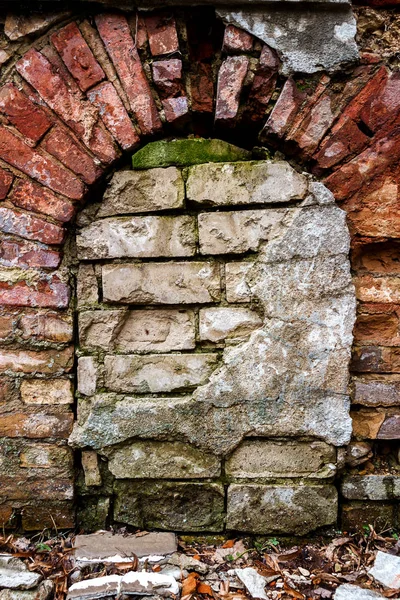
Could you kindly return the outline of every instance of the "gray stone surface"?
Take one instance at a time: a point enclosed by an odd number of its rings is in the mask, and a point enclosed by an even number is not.
[[[388,554],[378,550],[373,567],[369,570],[369,574],[376,580],[387,588],[400,590],[400,557]]]
[[[77,295],[77,309],[81,308],[85,306],[95,305],[98,301],[98,284],[93,265],[89,264],[80,264],[78,269],[77,282],[77,287],[76,291]]]
[[[97,217],[111,216],[115,215],[173,209],[182,207],[184,198],[184,183],[180,171],[175,167],[169,167],[165,169],[158,168],[141,171],[120,171],[115,173],[104,195]]]
[[[104,362],[106,386],[112,391],[120,392],[149,393],[159,393],[190,389],[204,383],[218,364],[218,356],[214,354],[161,354],[149,356],[137,356],[133,355],[123,356],[106,355]]]
[[[252,598],[264,600],[268,600],[268,597],[265,591],[265,587],[267,583],[267,579],[261,575],[253,568],[248,567],[241,569],[235,569],[235,574],[244,585],[251,597]]]
[[[323,6],[315,6],[311,9],[290,4],[283,3],[279,6],[270,6],[267,11],[262,11],[258,8],[253,7],[235,10],[223,8],[217,10],[217,14],[227,23],[233,24],[251,33],[276,50],[282,61],[282,72],[287,75],[293,72],[312,73],[323,70],[333,71],[339,69],[345,64],[357,61],[358,57],[358,51],[355,39],[356,31],[356,22],[351,7],[340,6],[335,10],[330,10]]]
[[[30,590],[24,590],[2,589],[0,592],[0,600],[47,600],[52,597],[54,586],[53,582],[48,579],[41,582],[38,587],[36,587]]]
[[[202,452],[188,444],[177,442],[164,442],[138,441],[121,448],[107,449],[104,453],[109,459],[108,468],[114,476],[119,479],[179,479],[196,478],[219,477],[221,470],[221,463],[214,455]]]
[[[227,529],[242,531],[260,534],[275,534],[289,533],[300,535],[304,535],[315,529],[335,523],[337,515],[337,492],[335,487],[330,485],[318,486],[283,486],[248,484],[231,484],[228,489],[227,520]]]
[[[387,500],[400,499],[400,476],[392,475],[364,475],[360,476],[354,475],[347,475],[343,481],[341,489],[344,497],[350,500]]]
[[[117,563],[131,560],[131,556],[134,554],[139,558],[150,556],[165,556],[173,553],[177,551],[177,540],[174,533],[148,533],[144,535],[137,536],[133,534],[129,535],[115,534],[108,532],[100,532],[93,534],[76,536],[74,546],[74,558],[77,563],[100,562],[114,562],[116,557],[118,557]]]
[[[264,210],[252,210],[242,211],[201,213],[198,217],[200,252],[207,255],[215,255],[231,253],[244,253],[250,251],[257,251],[261,243],[267,241],[279,232],[281,224],[287,213],[285,209],[277,210],[266,209]]]
[[[221,297],[219,264],[210,262],[173,262],[167,263],[104,265],[102,271],[104,300],[121,303],[148,304],[178,304],[205,303],[218,301]]]
[[[145,258],[190,256],[194,254],[196,249],[195,226],[195,218],[188,216],[143,216],[141,217],[129,217],[109,218],[95,222],[80,231],[76,237],[78,257],[81,260],[93,260],[111,258]]]
[[[36,587],[43,578],[40,574],[28,571],[5,567],[0,567],[0,588],[8,588],[14,590],[29,590]]]
[[[286,440],[282,442],[255,440],[247,440],[240,445],[227,460],[225,469],[228,476],[242,478],[304,477],[311,478],[322,478],[331,477],[335,474],[336,450],[323,442],[299,442]]]
[[[195,348],[195,316],[193,311],[181,309],[166,309],[144,310],[139,309],[134,311],[111,310],[107,311],[86,311],[79,314],[79,338],[81,347],[91,349],[115,350],[119,352],[145,352],[179,350],[189,350]]]
[[[339,586],[336,591],[334,596],[334,600],[383,600],[384,596],[376,592],[363,588],[350,584],[345,584]]]
[[[186,188],[187,198],[197,203],[214,206],[280,203],[304,198],[307,190],[307,181],[306,177],[296,172],[287,162],[279,161],[250,161],[246,162],[226,163],[222,165],[210,163],[189,167]]]
[[[78,365],[77,372],[78,384],[77,388],[79,393],[86,396],[90,396],[94,394],[96,390],[97,384],[97,364],[95,358],[90,356],[86,356],[78,358]]]
[[[217,307],[213,308],[207,308],[199,310],[199,332],[200,340],[206,340],[217,343],[227,339],[238,338],[245,338],[249,336],[251,332],[262,325],[262,320],[259,314],[255,311],[247,308],[235,307]]]

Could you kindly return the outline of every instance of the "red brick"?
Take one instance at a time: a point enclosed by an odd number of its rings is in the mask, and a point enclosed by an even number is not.
[[[400,303],[400,278],[391,276],[371,276],[370,274],[356,277],[354,281],[356,289],[356,293],[357,299],[364,302],[393,303]]]
[[[352,250],[351,261],[353,269],[360,271],[368,271],[374,273],[391,273],[400,274],[400,263],[399,259],[400,253],[400,242],[396,241],[365,243],[360,243],[354,246]]]
[[[377,437],[377,439],[391,440],[395,440],[400,439],[400,415],[388,415],[385,419],[380,428]]]
[[[12,506],[8,504],[0,504],[0,527],[9,529],[8,528],[12,527],[11,521],[13,516],[14,510]]]
[[[266,110],[276,85],[278,68],[279,68],[279,60],[275,52],[266,45],[264,45],[261,54],[258,67],[256,71],[250,92],[246,104],[244,114],[244,118],[251,121],[258,122],[264,119]]]
[[[57,196],[47,189],[28,180],[19,179],[14,186],[11,194],[9,198],[14,205],[30,211],[46,214],[61,222],[69,222],[75,214],[75,206],[70,202]]]
[[[192,70],[190,74],[190,83],[192,106],[192,111],[203,113],[212,113],[214,109],[214,85],[212,67],[211,65],[205,62],[198,62],[192,66]]]
[[[3,240],[0,240],[0,263],[4,266],[17,266],[22,267],[45,268],[53,269],[58,267],[61,260],[61,256],[59,252],[50,249],[44,246],[30,242],[11,240]]]
[[[22,315],[19,323],[19,327],[21,331],[22,338],[26,339],[64,343],[72,341],[73,337],[73,330],[72,319],[68,317],[64,317],[57,313],[51,312],[34,312],[36,313]]]
[[[73,365],[74,351],[74,347],[69,347],[63,350],[29,351],[31,350],[13,350],[4,348],[0,350],[0,372],[11,371],[17,373],[24,373],[28,374],[35,373],[51,374],[67,372],[71,371]],[[1,419],[0,421],[0,429],[1,427]]]
[[[47,116],[43,109],[36,105],[13,84],[9,83],[4,86],[0,89],[0,110],[17,129],[23,135],[36,143],[49,129],[52,125],[51,121]]]
[[[244,52],[249,52],[253,49],[254,39],[252,35],[247,32],[232,25],[228,25],[225,29],[222,50],[227,53]]]
[[[354,381],[354,392],[353,403],[368,406],[400,406],[400,381],[391,379],[390,376],[381,376],[381,379],[368,379],[364,380],[358,379]]]
[[[147,31],[151,54],[155,56],[177,52],[179,49],[179,44],[175,21],[174,17],[170,14],[166,13],[157,13],[144,16],[144,20]]]
[[[353,352],[352,367],[353,370],[359,372],[384,373],[400,373],[400,348],[396,347],[361,346],[363,347],[356,347]]]
[[[84,91],[95,85],[105,78],[104,71],[98,63],[75,22],[72,22],[55,33],[51,36],[51,40],[71,74],[76,79],[81,90]]]
[[[263,139],[267,138],[271,136],[281,138],[289,128],[293,122],[298,112],[306,97],[306,93],[298,88],[293,79],[289,78],[286,82],[270,116],[267,121],[261,134]]]
[[[43,142],[42,146],[46,151],[54,156],[63,164],[76,174],[80,176],[85,183],[90,184],[94,183],[102,174],[102,169],[93,160],[75,141],[65,130],[58,126],[53,128]]]
[[[161,93],[161,96],[164,98],[177,96],[183,94],[182,75],[182,61],[179,59],[169,59],[171,60],[154,61],[152,65],[153,77],[153,81]]]
[[[163,127],[145,74],[136,48],[134,44],[126,18],[122,15],[114,14],[102,14],[95,17],[98,29],[108,52],[117,71],[129,100],[134,115],[143,134],[150,134],[158,131]]]
[[[182,96],[180,97],[167,99],[162,102],[166,119],[170,123],[174,123],[181,122],[186,119],[189,115],[189,109],[188,100],[186,96]]]
[[[22,306],[35,307],[58,308],[66,308],[69,303],[70,292],[69,287],[66,283],[60,281],[59,277],[55,276],[43,278],[34,283],[30,282],[20,281],[16,283],[0,282],[0,305],[9,306]]]
[[[84,185],[68,171],[45,156],[41,155],[4,127],[0,127],[0,157],[5,161],[54,191],[62,194],[72,199],[81,199],[85,191]]]
[[[358,316],[354,330],[354,338],[356,342],[366,342],[378,344],[385,344],[396,345],[400,344],[399,327],[399,320],[397,315],[394,312],[390,314],[362,314]]]
[[[4,207],[0,207],[0,231],[17,235],[24,238],[39,241],[48,244],[53,244],[57,245],[62,243],[65,233],[63,229],[58,226],[28,214],[15,211]]]
[[[13,501],[17,500],[24,501],[34,498],[37,500],[50,500],[56,498],[63,500],[68,500],[73,498],[73,483],[68,479],[63,479],[51,478],[30,480],[21,477],[6,477],[2,476],[2,493],[9,500]]]
[[[219,70],[215,118],[216,122],[222,123],[228,123],[236,118],[238,112],[241,94],[245,77],[246,77],[249,65],[249,59],[244,56],[233,56],[224,60]]]
[[[5,170],[0,168],[0,200],[4,200],[6,197],[11,186],[12,182],[14,178],[12,174]]]
[[[18,437],[25,437],[31,439],[41,439],[48,438],[67,439],[72,430],[74,417],[72,413],[51,414],[35,413],[31,414],[21,413],[10,413],[1,415],[0,424],[0,436],[15,438]]]
[[[145,49],[147,45],[148,41],[148,37],[145,22],[143,16],[137,13],[133,16],[135,23],[135,40],[137,48],[141,49]]]
[[[319,167],[323,169],[330,168],[349,157],[362,151],[370,142],[370,138],[361,131],[355,122],[347,117],[342,117],[338,123],[332,128],[332,132],[323,142],[319,150],[314,157]]]
[[[98,112],[94,107],[69,89],[64,79],[44,55],[31,48],[16,65],[17,70],[40,95],[43,99],[76,134],[83,143],[106,164],[113,162],[118,156],[111,137],[102,124],[98,123]]]
[[[52,529],[56,526],[58,530],[65,529],[70,529],[75,527],[75,514],[74,507],[71,502],[46,501],[40,505],[31,504],[23,508],[22,513],[22,526],[25,531],[41,531],[44,529]]]
[[[104,82],[88,92],[88,99],[99,109],[100,115],[106,127],[124,150],[132,149],[140,142],[140,138],[133,125],[121,99],[118,94],[113,84],[109,82]]]
[[[15,315],[0,314],[0,340],[3,341],[7,339],[14,332],[15,320]]]

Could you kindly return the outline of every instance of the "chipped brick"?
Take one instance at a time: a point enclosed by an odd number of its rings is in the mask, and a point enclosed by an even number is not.
[[[72,430],[74,417],[72,413],[51,414],[35,413],[30,414],[24,413],[2,414],[0,420],[0,436],[15,438],[18,437],[24,437],[32,439],[54,438],[61,439],[67,439]]]
[[[163,98],[172,97],[179,95],[183,92],[182,79],[182,61],[179,59],[169,59],[171,60],[157,61],[153,62],[152,66],[153,76],[153,80],[155,84],[160,91]]]
[[[222,50],[227,53],[244,52],[249,52],[253,49],[254,39],[252,35],[242,29],[238,28],[233,25],[228,25],[225,29]]]
[[[4,200],[6,197],[11,186],[12,182],[14,178],[12,174],[1,168],[0,169],[0,200]]]
[[[72,346],[62,350],[44,350],[40,351],[22,350],[13,350],[5,348],[0,350],[0,372],[11,371],[17,373],[24,373],[28,374],[33,373],[53,374],[67,372],[71,371],[73,365],[74,349]]]
[[[221,66],[218,77],[218,84],[215,117],[216,122],[220,122],[228,123],[236,118],[238,112],[240,99],[244,81],[249,67],[249,59],[244,56],[234,56],[226,58]]]
[[[59,266],[61,259],[61,254],[44,246],[30,242],[11,240],[3,240],[0,240],[0,264],[4,266],[17,266],[22,267],[45,268],[55,269]]]
[[[175,21],[174,17],[170,14],[166,13],[157,13],[144,16],[144,20],[147,31],[151,54],[154,56],[173,53],[179,50],[179,45]]]
[[[166,99],[162,102],[166,119],[170,123],[175,123],[180,122],[184,119],[189,116],[189,110],[188,99],[184,96],[179,97]]]
[[[39,241],[48,244],[53,244],[57,245],[62,243],[65,233],[63,229],[58,226],[43,220],[24,213],[18,212],[4,207],[0,207],[0,230],[6,233],[14,234],[24,238]]]
[[[73,338],[73,326],[71,317],[64,317],[58,313],[54,312],[39,312],[37,311],[31,314],[23,314],[19,322],[19,327],[21,331],[22,338],[29,340],[47,341],[61,343],[71,342]]]
[[[293,79],[289,78],[285,83],[281,93],[261,133],[263,140],[271,136],[281,138],[289,128],[293,122],[306,96],[306,93],[298,89]]]
[[[69,222],[75,214],[75,206],[70,202],[62,198],[58,197],[49,190],[29,180],[24,180],[20,179],[14,186],[11,194],[9,198],[14,205],[27,210],[48,215],[61,222]]]
[[[81,90],[85,91],[100,82],[105,76],[104,71],[98,63],[95,58],[87,43],[83,37],[76,23],[72,22],[55,33],[51,36],[51,40],[71,74],[76,79]]]
[[[70,294],[69,287],[66,283],[60,281],[57,275],[43,278],[34,283],[22,281],[16,283],[0,282],[0,304],[7,306],[21,306],[51,308],[64,308],[68,307]]]
[[[4,85],[0,90],[0,110],[22,135],[36,143],[49,129],[52,125],[51,121],[47,116],[43,109],[36,105],[12,83]]]

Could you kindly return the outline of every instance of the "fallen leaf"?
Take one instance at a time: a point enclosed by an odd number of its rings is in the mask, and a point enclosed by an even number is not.
[[[197,592],[200,594],[204,594],[212,596],[213,594],[212,588],[207,584],[200,582],[199,582],[197,586]]]
[[[305,598],[305,596],[303,594],[292,588],[286,583],[284,583],[284,589],[285,593],[289,595],[293,598],[300,600],[304,600]]]
[[[196,592],[199,578],[199,574],[193,572],[188,575],[188,577],[183,581],[182,586],[182,595],[185,596],[194,594]]]
[[[225,542],[225,543],[220,547],[224,549],[231,548],[233,547],[235,543],[235,539],[233,539]]]

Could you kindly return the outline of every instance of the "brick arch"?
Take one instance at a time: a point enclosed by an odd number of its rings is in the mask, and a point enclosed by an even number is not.
[[[59,527],[72,525],[72,473],[67,449],[59,441],[68,438],[74,415],[60,398],[69,399],[68,380],[61,378],[54,388],[32,387],[31,375],[67,375],[73,368],[71,301],[67,270],[61,259],[66,230],[90,192],[118,163],[119,159],[153,138],[190,134],[219,137],[250,147],[264,143],[272,151],[277,150],[322,178],[346,211],[353,238],[353,256],[361,310],[357,329],[360,345],[355,348],[354,369],[360,373],[396,373],[398,360],[394,333],[399,297],[395,279],[381,275],[398,273],[392,240],[399,235],[397,211],[399,76],[380,64],[379,57],[364,54],[361,63],[344,74],[282,77],[278,54],[255,37],[232,26],[223,27],[209,11],[172,13],[101,13],[72,19],[56,26],[6,69],[0,91],[0,229],[3,233],[0,255],[4,273],[0,282],[1,321],[4,341],[1,353],[1,388],[5,409],[0,432],[24,458],[27,476],[18,462],[17,475],[6,480],[4,500],[0,507],[0,520],[7,522],[15,507],[23,510],[23,527],[32,530],[48,522],[49,506],[57,517]],[[355,419],[355,434],[361,438],[399,438],[399,418],[394,409],[370,408],[383,384],[357,377],[354,382],[356,404]],[[63,469],[56,470],[57,458],[47,459],[54,479],[45,485],[36,468],[33,439],[37,445],[50,443],[55,457],[62,447]],[[42,513],[36,500],[40,488],[49,505]],[[22,492],[18,492],[11,479],[24,484]]]

